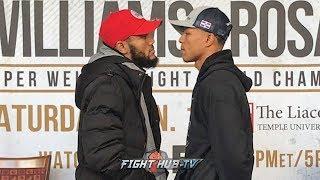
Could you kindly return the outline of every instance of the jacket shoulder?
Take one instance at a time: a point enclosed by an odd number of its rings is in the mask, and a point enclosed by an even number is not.
[[[222,89],[226,87],[227,86],[231,86],[238,81],[237,77],[231,72],[227,70],[217,70],[212,72],[206,77],[206,78],[201,81],[200,86],[204,88],[215,88]]]
[[[218,70],[213,72],[209,75],[203,80],[201,82],[199,85],[199,95],[202,96],[207,99],[215,100],[232,101],[237,98],[238,94],[236,86],[240,85],[237,78],[233,73],[226,70]]]
[[[82,104],[82,108],[86,108],[89,104],[93,102],[92,99],[102,104],[103,104],[106,99],[111,100],[109,99],[113,99],[113,97],[117,97],[121,99],[122,95],[122,91],[118,83],[120,78],[117,77],[112,75],[102,75],[93,80],[86,88],[84,94],[84,103],[86,104]]]

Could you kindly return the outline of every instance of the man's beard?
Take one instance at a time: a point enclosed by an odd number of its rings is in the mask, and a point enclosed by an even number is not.
[[[151,59],[148,57],[142,52],[138,50],[138,49],[131,45],[129,45],[131,56],[132,59],[135,64],[141,68],[149,68],[156,67],[156,64],[157,66],[159,60],[158,57],[156,57],[153,59]]]

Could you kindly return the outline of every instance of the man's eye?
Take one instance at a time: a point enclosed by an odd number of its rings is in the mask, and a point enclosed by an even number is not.
[[[147,35],[143,35],[139,37],[141,37],[141,39],[146,39],[147,37]]]

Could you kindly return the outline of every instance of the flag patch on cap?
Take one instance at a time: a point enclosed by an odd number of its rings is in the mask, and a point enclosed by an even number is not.
[[[200,25],[202,27],[206,29],[210,29],[211,25],[211,23],[207,21],[203,20],[201,20]]]

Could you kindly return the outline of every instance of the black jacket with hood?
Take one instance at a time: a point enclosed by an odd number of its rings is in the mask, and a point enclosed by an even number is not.
[[[213,180],[250,180],[253,167],[253,153],[252,126],[250,118],[250,111],[246,95],[252,85],[252,81],[234,65],[231,50],[223,50],[208,57],[201,68],[193,91],[192,98],[190,121],[188,132],[186,150],[186,158],[199,158],[204,159],[195,169],[187,170],[180,169],[177,174],[176,179]]]
[[[76,170],[76,180],[117,180],[121,179],[130,180],[152,180],[156,178],[144,169],[120,169],[121,159],[142,159],[145,152],[147,135],[145,121],[140,99],[141,92],[143,92],[156,148],[159,151],[161,139],[159,124],[159,116],[157,107],[154,99],[152,95],[151,84],[151,78],[145,74],[145,72],[136,66],[130,61],[104,45],[104,53],[97,54],[92,57],[87,65],[82,68],[81,74],[77,80],[75,99],[77,107],[81,110],[80,115],[78,137],[78,158],[79,164]]]

